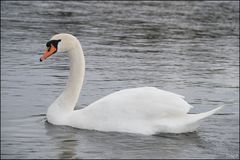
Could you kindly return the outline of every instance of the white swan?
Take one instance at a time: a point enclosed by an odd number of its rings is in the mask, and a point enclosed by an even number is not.
[[[201,120],[217,112],[222,107],[219,107],[208,112],[197,114],[187,114],[192,106],[185,101],[183,96],[179,95],[152,87],[146,87],[126,89],[116,92],[102,98],[82,109],[78,110],[73,110],[78,100],[83,81],[85,69],[85,64],[84,55],[79,40],[75,37],[69,34],[62,33],[53,36],[47,44],[48,49],[39,60],[42,61],[56,52],[66,52],[70,59],[70,73],[67,85],[62,94],[52,103],[47,112],[47,121],[56,125],[65,125],[77,128],[104,131],[111,131],[135,133],[150,135],[163,132],[172,133],[179,133],[195,131]]]

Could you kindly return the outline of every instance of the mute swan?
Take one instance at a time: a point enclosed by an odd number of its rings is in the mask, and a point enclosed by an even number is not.
[[[158,89],[154,87],[149,87],[133,88],[121,90],[104,97],[84,108],[79,110],[73,110],[78,100],[84,77],[85,69],[85,61],[83,52],[79,40],[72,35],[64,33],[54,35],[46,45],[47,49],[40,59],[41,62],[56,52],[64,52],[69,56],[70,62],[70,73],[67,85],[65,89],[62,93],[49,107],[46,115],[49,122],[55,125],[65,125],[77,128],[104,131],[110,131],[136,133],[150,135],[163,132],[168,133],[182,133],[195,131],[201,120],[213,114],[223,107],[220,107],[204,113],[196,114],[187,114],[192,106],[185,101],[183,96],[166,91]]]

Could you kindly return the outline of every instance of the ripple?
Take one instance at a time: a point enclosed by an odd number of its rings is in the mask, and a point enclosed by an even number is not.
[[[239,72],[239,10],[238,2],[213,2],[207,1],[201,2],[193,1],[189,2],[153,1],[109,1],[101,2],[56,1],[52,3],[41,1],[32,2],[26,1],[2,1],[1,6],[1,144],[1,158],[19,159],[17,158],[43,159],[47,157],[55,159],[71,158],[84,159],[98,158],[107,159],[153,159],[157,158],[168,159],[185,158],[226,159],[239,157]],[[47,108],[64,88],[67,79],[69,67],[68,59],[63,53],[57,53],[45,62],[40,64],[39,57],[44,50],[46,41],[54,34],[61,32],[71,33],[80,39],[86,59],[86,75],[81,97],[77,106],[81,108],[106,95],[115,91],[129,87],[154,86],[184,95],[188,101],[196,107],[190,112],[197,113],[206,111],[223,104],[227,106],[220,112],[215,114],[204,121],[197,132],[182,134],[162,134],[151,136],[124,133],[91,131],[63,126],[56,126],[47,122],[46,115]]]

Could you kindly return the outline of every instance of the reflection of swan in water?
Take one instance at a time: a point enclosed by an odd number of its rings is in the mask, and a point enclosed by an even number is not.
[[[159,151],[162,156],[161,158],[166,159],[176,159],[183,157],[189,159],[200,158],[195,156],[198,155],[202,155],[203,151],[204,153],[209,152],[210,147],[209,149],[208,146],[212,145],[211,144],[212,143],[205,141],[205,139],[199,135],[199,132],[193,132],[189,133],[177,134],[161,133],[154,136],[158,137],[160,139],[160,143],[158,143],[160,147],[160,149]],[[192,152],[193,154],[188,154]],[[212,148],[214,146],[211,146],[211,147]]]
[[[199,155],[203,152],[208,153],[210,148],[213,148],[210,142],[206,142],[203,138],[199,136],[198,132],[187,133],[181,134],[174,134],[162,133],[157,135],[151,136],[137,135],[128,133],[106,132],[97,132],[89,130],[79,130],[75,129],[65,126],[58,127],[51,124],[45,121],[45,126],[48,136],[51,137],[51,143],[55,145],[56,150],[58,153],[58,159],[71,158],[99,158],[103,159],[108,158],[112,159],[113,157],[118,158],[130,159],[128,158],[163,158],[167,159],[172,158],[182,157],[190,151],[194,151],[195,154]],[[188,157],[194,156],[193,154]]]
[[[61,159],[72,158],[76,158],[76,148],[78,144],[77,139],[76,141],[75,133],[69,131],[71,130],[69,130],[64,129],[66,128],[65,126],[61,127],[57,127],[51,124],[46,121],[45,122],[45,127],[47,132],[46,134],[51,137],[52,140],[51,143],[53,140],[56,146],[56,150],[59,151],[58,158]]]
[[[85,70],[85,62],[83,52],[80,43],[76,37],[68,34],[57,34],[51,38],[51,39],[47,44],[48,49],[40,59],[41,62],[58,51],[61,52],[66,52],[70,59],[70,74],[67,86],[63,92],[48,109],[47,118],[50,123],[57,125],[65,125],[77,128],[98,130],[101,131],[111,131],[135,133],[139,133],[149,135],[163,132],[174,133],[178,133],[191,132],[196,130],[202,120],[218,111],[221,107],[212,110],[204,113],[196,114],[190,114],[188,113],[192,106],[185,101],[183,96],[173,93],[155,88],[156,87],[146,87],[126,89],[111,94],[100,99],[86,107],[80,110],[73,110],[76,104],[79,96],[83,81]]]

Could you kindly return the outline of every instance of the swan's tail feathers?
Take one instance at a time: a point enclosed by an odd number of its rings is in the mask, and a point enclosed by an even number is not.
[[[157,134],[162,132],[173,133],[179,133],[194,132],[199,126],[202,120],[217,112],[224,107],[222,106],[221,106],[207,112],[196,114],[189,114],[181,116],[171,117],[164,119],[160,119],[156,126],[158,126],[155,128],[157,128],[154,134]]]
[[[212,115],[217,112],[221,109],[223,108],[223,106],[219,106],[221,107],[218,107],[210,111],[202,113],[196,114],[188,114],[188,118],[186,119],[185,124],[183,123],[183,127],[179,127],[179,131],[177,132],[181,133],[186,132],[191,132],[196,131],[196,130],[199,126],[203,119],[204,119]],[[184,120],[182,121],[184,122]]]
[[[207,112],[201,113],[195,115],[193,116],[197,119],[195,120],[198,121],[207,118],[205,117],[210,117],[208,116],[212,115],[217,112],[223,108],[223,106],[219,106],[221,107],[218,107],[214,109]]]

